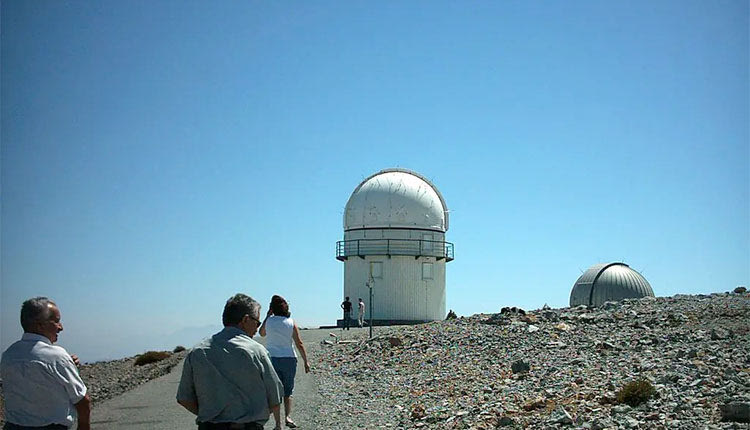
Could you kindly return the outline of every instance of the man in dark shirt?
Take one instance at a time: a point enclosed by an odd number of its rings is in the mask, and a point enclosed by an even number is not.
[[[344,313],[343,321],[344,325],[344,329],[349,330],[350,328],[350,321],[352,305],[350,301],[348,295],[343,303],[342,301],[341,308],[343,309]]]

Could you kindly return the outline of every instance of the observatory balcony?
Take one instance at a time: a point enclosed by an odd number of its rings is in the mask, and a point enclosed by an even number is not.
[[[414,239],[354,239],[356,240],[338,241],[336,245],[336,258],[341,261],[345,261],[350,257],[361,257],[377,255],[395,256],[412,256],[416,258],[424,256],[435,257],[439,260],[444,258],[446,262],[454,260],[454,245],[449,242]]]

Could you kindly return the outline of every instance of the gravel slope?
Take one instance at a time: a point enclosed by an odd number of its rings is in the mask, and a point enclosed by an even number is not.
[[[449,321],[377,330],[378,337],[369,341],[362,332],[356,343],[327,345],[320,353],[318,375],[321,398],[321,414],[326,420],[320,428],[337,428],[337,423],[349,423],[358,428],[392,428],[487,429],[506,426],[513,428],[634,428],[695,429],[748,428],[748,424],[722,421],[721,407],[734,404],[750,420],[750,299],[748,295],[719,294],[708,296],[680,296],[609,303],[601,309],[572,308],[541,310],[522,315],[515,313],[480,315]],[[654,384],[656,393],[648,402],[635,407],[617,403],[616,394],[626,383],[642,377]]]
[[[184,359],[186,351],[173,354],[168,358],[161,361],[136,367],[134,363],[137,356],[117,360],[100,362],[82,365],[80,369],[80,374],[87,386],[94,405],[105,400],[115,397],[140,385],[151,380],[167,374],[179,363]]]

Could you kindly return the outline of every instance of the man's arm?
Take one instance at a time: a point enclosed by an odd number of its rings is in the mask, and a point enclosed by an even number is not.
[[[58,347],[55,350],[58,355],[55,360],[51,363],[52,374],[55,378],[64,388],[68,396],[70,401],[76,409],[78,418],[78,430],[90,430],[90,424],[91,402],[88,390],[80,376],[76,365],[77,357],[69,355],[63,348]]]
[[[257,367],[261,374],[261,377],[264,383],[269,408],[272,412],[275,406],[277,408],[282,401],[283,395],[283,386],[273,367],[268,353],[264,350],[263,352],[257,355],[257,361],[254,360]]]
[[[183,369],[178,388],[176,399],[178,404],[197,416],[199,411],[193,378],[191,355],[188,355],[183,363]]]
[[[81,400],[74,405],[76,409],[77,413],[78,425],[77,430],[90,430],[90,423],[91,403],[89,394],[87,393]]]
[[[182,400],[178,399],[177,402],[187,410],[195,415],[198,415],[198,406],[197,402],[188,401],[186,400]]]

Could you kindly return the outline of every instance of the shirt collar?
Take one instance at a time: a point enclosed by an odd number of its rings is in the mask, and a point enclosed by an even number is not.
[[[225,326],[223,330],[222,331],[228,334],[236,335],[237,334],[242,334],[247,335],[247,333],[241,329],[235,326]]]
[[[40,341],[50,345],[52,345],[52,342],[45,336],[33,333],[24,332],[22,336],[22,340],[31,341],[31,340],[36,341]]]

